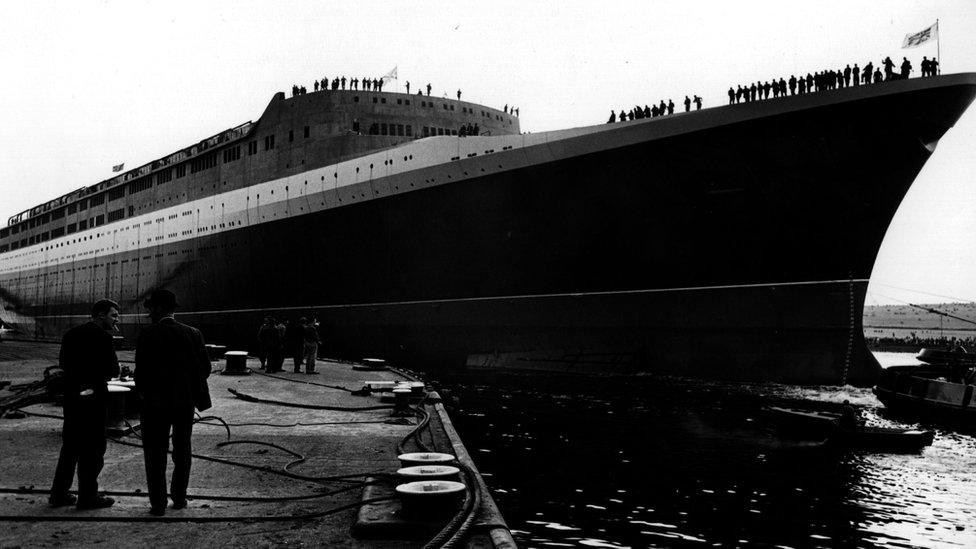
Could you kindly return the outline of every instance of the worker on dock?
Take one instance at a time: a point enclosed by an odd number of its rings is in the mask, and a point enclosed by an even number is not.
[[[103,466],[106,447],[105,423],[108,397],[107,380],[119,374],[119,364],[114,348],[111,332],[117,331],[120,316],[118,303],[103,298],[92,306],[90,321],[67,331],[62,340],[59,356],[59,366],[64,372],[64,386],[62,444],[49,499],[50,506],[57,507],[74,504],[79,509],[92,509],[110,507],[115,500],[98,494],[97,478]],[[78,479],[78,498],[69,493],[76,467]]]
[[[210,376],[211,365],[201,332],[196,328],[177,322],[174,317],[177,306],[176,295],[167,290],[156,290],[144,304],[153,323],[141,331],[138,338],[135,357],[136,367],[134,374],[137,390],[142,400],[141,424],[145,466],[151,508],[150,513],[156,516],[164,516],[167,502],[166,475],[169,440],[172,432],[172,458],[174,466],[170,488],[173,510],[186,508],[186,494],[191,464],[191,443],[194,409],[204,411],[212,406],[206,379]]]
[[[315,321],[309,321],[302,317],[301,321],[303,332],[303,344],[305,367],[305,373],[311,375],[318,374],[315,371],[316,360],[318,352],[318,348],[321,341]]]

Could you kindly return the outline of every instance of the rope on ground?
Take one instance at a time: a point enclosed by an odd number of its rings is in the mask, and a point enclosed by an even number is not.
[[[282,376],[278,376],[268,373],[252,369],[248,369],[253,373],[261,376],[297,383],[336,389],[351,393],[355,392],[355,390],[340,386],[331,385],[303,380],[290,378]]]
[[[425,545],[423,549],[444,548],[453,547],[465,538],[481,504],[481,495],[476,486],[476,481],[472,470],[462,463],[458,462],[458,466],[464,474],[466,480],[465,485],[466,489],[464,503],[456,515],[444,526],[440,532]]]
[[[322,410],[339,411],[366,411],[392,409],[393,405],[381,405],[361,407],[350,407],[328,406],[298,403],[259,398],[228,388],[227,390],[238,398],[250,402],[279,405],[280,406]]]
[[[221,447],[238,444],[250,444],[268,446],[281,450],[297,458],[284,466],[283,470],[290,472],[289,468],[293,465],[306,461],[305,456],[282,446],[272,443],[262,441],[243,439],[239,440],[230,440],[219,443],[215,446]]]

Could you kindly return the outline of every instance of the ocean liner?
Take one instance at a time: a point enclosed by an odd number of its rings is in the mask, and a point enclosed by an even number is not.
[[[131,341],[145,320],[140,303],[155,288],[173,289],[181,303],[180,318],[202,329],[209,341],[237,348],[252,347],[262,317],[318,316],[330,356],[376,356],[417,368],[510,368],[565,372],[658,373],[716,378],[814,383],[873,384],[880,369],[863,342],[861,318],[866,287],[883,235],[905,193],[943,135],[965,111],[976,93],[976,74],[956,74],[831,90],[632,121],[536,133],[521,133],[517,116],[468,102],[388,92],[333,90],[273,98],[258,120],[235,127],[106,181],[74,191],[12,217],[0,233],[0,319],[30,338],[57,339],[67,327],[83,321],[93,300],[108,296],[123,306],[125,337]],[[457,135],[468,124],[478,124],[478,135]]]

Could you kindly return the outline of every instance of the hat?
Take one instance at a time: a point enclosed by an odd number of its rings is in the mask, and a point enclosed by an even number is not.
[[[143,305],[148,308],[150,307],[157,306],[165,308],[172,308],[174,309],[179,306],[176,301],[176,297],[174,293],[168,290],[154,290],[150,297],[143,302]]]

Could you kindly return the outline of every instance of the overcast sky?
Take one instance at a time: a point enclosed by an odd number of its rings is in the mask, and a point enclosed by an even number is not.
[[[133,168],[260,115],[274,93],[327,76],[380,76],[398,66],[398,87],[432,84],[434,95],[453,95],[460,87],[464,99],[499,108],[506,104],[520,107],[522,130],[532,132],[602,123],[612,110],[672,97],[678,105],[686,94],[703,95],[706,107],[722,105],[729,85],[871,61],[908,56],[918,71],[922,56],[936,54],[935,43],[901,51],[902,38],[939,20],[943,73],[976,71],[976,1],[881,1],[567,2],[404,2],[92,1],[4,2],[0,5],[0,73],[4,82],[0,131],[0,220],[69,191],[109,178],[114,163]],[[974,107],[950,130],[908,194],[888,232],[872,276],[868,302],[976,300],[976,111]]]

